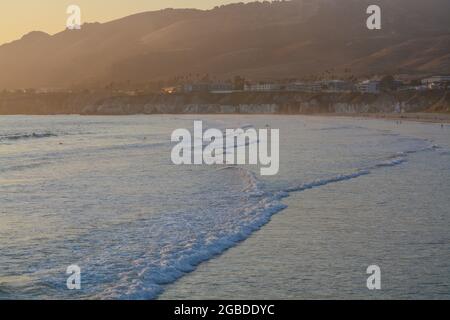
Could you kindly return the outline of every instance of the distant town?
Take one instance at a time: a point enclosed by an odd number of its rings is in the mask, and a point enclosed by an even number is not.
[[[219,93],[246,92],[278,92],[282,91],[293,92],[319,93],[321,92],[330,93],[358,92],[363,93],[378,94],[382,92],[403,91],[418,91],[446,89],[450,86],[450,75],[438,75],[421,79],[411,80],[403,80],[397,79],[392,76],[385,76],[377,78],[358,81],[335,79],[311,81],[264,81],[254,82],[248,81],[240,77],[236,77],[234,81],[202,81],[186,83],[175,86],[170,86],[162,88],[162,92],[167,94],[201,92]]]
[[[237,76],[230,80],[222,80],[211,78],[207,75],[180,76],[165,80],[151,82],[135,83],[128,81],[92,84],[87,83],[69,88],[52,88],[0,90],[0,114],[67,114],[112,115],[137,114],[232,113],[253,114],[251,113],[292,114],[333,113],[339,114],[360,113],[416,113],[420,112],[443,113],[450,113],[450,75],[439,75],[417,78],[394,76],[389,75],[359,79],[349,76],[343,80],[332,76],[327,78],[315,76],[300,80],[253,81]]]
[[[164,81],[135,84],[128,81],[122,82],[112,82],[106,85],[78,86],[69,89],[57,88],[45,88],[7,89],[0,91],[0,95],[22,93],[38,94],[53,93],[101,92],[113,95],[134,96],[159,93],[167,95],[176,94],[203,93],[211,93],[258,92],[340,93],[356,93],[379,94],[385,92],[420,91],[435,90],[445,90],[450,87],[450,75],[436,75],[424,78],[415,79],[390,76],[390,75],[374,77],[367,79],[353,79],[348,80],[338,79],[294,80],[251,81],[237,75],[233,80],[211,80],[207,74],[195,80],[189,78],[180,77]]]

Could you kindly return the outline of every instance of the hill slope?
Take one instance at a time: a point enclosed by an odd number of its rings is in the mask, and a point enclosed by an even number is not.
[[[208,73],[220,77],[230,77],[237,74],[255,78],[292,77],[319,73],[332,68],[337,72],[349,67],[354,74],[393,72],[424,73],[450,73],[450,2],[445,0],[294,0],[271,3],[234,4],[206,11],[188,9],[166,10],[137,14],[106,23],[84,24],[81,30],[66,30],[52,36],[41,32],[33,32],[14,42],[0,46],[0,88],[46,87],[63,87],[81,84],[89,85],[123,81],[141,82],[161,79],[179,75]],[[369,4],[379,4],[382,8],[382,31],[370,31],[365,27],[366,9]]]

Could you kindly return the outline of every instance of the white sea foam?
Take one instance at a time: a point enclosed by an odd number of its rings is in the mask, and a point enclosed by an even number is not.
[[[14,134],[16,133],[0,135],[0,141],[13,141],[25,139],[36,139],[54,137],[58,136],[57,134],[50,132],[33,132],[29,133],[20,133]]]
[[[387,167],[399,166],[407,161],[406,157],[393,157],[366,168],[357,169],[353,172],[316,180],[295,185],[280,191],[271,193],[264,190],[264,185],[253,172],[237,166],[228,166],[218,170],[234,170],[244,182],[242,191],[251,197],[258,196],[260,200],[246,204],[240,208],[239,219],[235,224],[230,225],[226,232],[203,239],[199,239],[187,249],[184,248],[177,252],[166,255],[164,260],[157,265],[142,270],[141,277],[144,281],[129,287],[126,294],[122,295],[118,293],[122,287],[110,288],[98,297],[105,298],[140,299],[154,299],[164,290],[164,285],[174,282],[185,274],[194,271],[197,265],[210,259],[249,237],[253,233],[269,222],[272,216],[288,207],[280,201],[294,192],[299,192],[335,183],[347,181],[371,174],[375,170]],[[127,276],[121,279],[124,283],[128,281]],[[426,148],[425,150],[432,150],[432,148]]]
[[[288,170],[288,176],[273,180],[260,180],[256,174],[242,167],[230,166],[215,170],[200,167],[177,170],[168,164],[167,155],[170,144],[163,139],[140,141],[135,130],[129,138],[129,127],[122,138],[117,132],[117,123],[108,118],[113,123],[100,137],[92,135],[93,145],[86,143],[85,137],[65,136],[63,149],[49,140],[29,141],[30,146],[41,142],[47,148],[38,153],[32,149],[2,157],[4,168],[23,164],[31,167],[39,161],[52,161],[32,174],[46,175],[43,183],[25,184],[10,193],[2,192],[9,211],[43,223],[35,225],[50,233],[39,231],[53,241],[33,242],[29,245],[17,245],[18,240],[8,247],[7,236],[0,234],[1,249],[22,263],[14,265],[0,257],[0,262],[22,273],[32,270],[42,270],[33,284],[36,295],[46,298],[73,298],[64,290],[58,291],[62,283],[57,269],[67,262],[83,265],[85,285],[82,298],[117,299],[154,299],[171,283],[196,269],[198,265],[234,246],[270,221],[271,217],[287,207],[282,200],[292,194],[336,183],[343,183],[411,162],[417,152],[435,150],[439,147],[422,140],[406,139],[399,141],[396,135],[376,137],[369,135],[359,136],[345,130],[333,132],[332,138],[345,146],[337,148],[331,143],[318,139],[318,132],[307,132],[308,128],[297,131],[293,146],[305,144],[308,155],[286,152],[295,158],[296,164]],[[0,289],[0,298],[17,296],[17,288]],[[28,177],[28,171],[21,175],[15,170],[11,178]],[[22,231],[14,228],[14,235],[9,239],[18,239]],[[66,171],[81,163],[80,170],[74,173]],[[297,120],[292,122],[289,132],[298,128]],[[106,166],[95,166],[95,161],[105,161]],[[21,203],[29,200],[29,206],[25,209]],[[91,132],[95,129],[88,126],[82,130]],[[23,238],[28,239],[35,235],[31,232]],[[110,141],[107,130],[114,132]],[[318,159],[316,151],[327,160]],[[224,121],[224,128],[233,126]],[[77,261],[72,261],[72,254],[76,254]],[[172,124],[160,122],[172,129]],[[20,259],[28,255],[30,260]],[[196,181],[192,186],[188,180]],[[317,146],[317,140],[324,144]],[[349,125],[350,130],[357,128]]]

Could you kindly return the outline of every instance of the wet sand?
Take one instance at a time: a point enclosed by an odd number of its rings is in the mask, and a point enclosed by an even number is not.
[[[328,114],[320,114],[326,116],[334,116],[332,117],[340,116],[344,117],[367,118],[382,119],[398,121],[413,121],[420,122],[443,123],[450,124],[450,113],[404,113],[400,114],[394,113],[358,113],[352,114],[346,113],[342,114],[336,113],[332,113]]]

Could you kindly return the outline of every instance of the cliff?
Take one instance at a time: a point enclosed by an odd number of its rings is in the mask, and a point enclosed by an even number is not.
[[[450,112],[450,98],[449,91],[435,91],[387,93],[381,94],[343,93],[306,93],[284,92],[273,93],[265,92],[241,92],[221,94],[206,93],[176,94],[167,95],[161,94],[151,94],[134,96],[118,95],[112,95],[105,93],[49,93],[45,94],[27,93],[4,94],[0,95],[0,114],[71,114],[104,115],[149,114],[205,114],[209,113],[228,114],[232,113],[255,114],[303,114],[326,113],[389,113],[401,110],[405,112]]]

